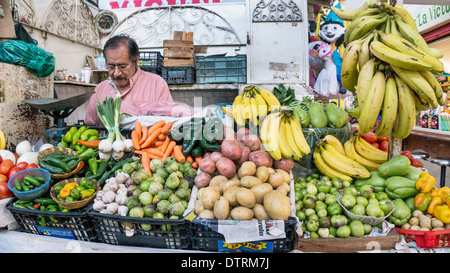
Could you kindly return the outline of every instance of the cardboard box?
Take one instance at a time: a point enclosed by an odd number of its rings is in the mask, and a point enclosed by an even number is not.
[[[0,0],[0,6],[2,7],[4,15],[3,17],[0,17],[0,38],[14,39],[16,37],[12,15],[10,6],[8,0]]]

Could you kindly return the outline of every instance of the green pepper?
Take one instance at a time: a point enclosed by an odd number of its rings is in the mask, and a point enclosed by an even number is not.
[[[72,145],[75,145],[76,144],[78,139],[80,139],[81,134],[88,129],[84,126],[81,126],[73,136],[72,139]]]
[[[205,150],[214,151],[220,151],[221,149],[220,145],[214,142],[207,141],[206,139],[202,138],[199,142],[200,146]]]
[[[74,159],[68,162],[67,163],[68,166],[71,171],[72,171],[78,166],[79,162],[79,160],[78,159]]]
[[[39,160],[39,166],[47,170],[52,174],[63,174],[65,173],[63,169],[52,165],[48,164],[41,160],[40,162]]]
[[[90,175],[86,174],[86,178],[89,179],[93,179],[97,180],[101,177],[108,167],[108,162],[104,160],[102,160],[98,167],[97,173],[95,174]]]
[[[96,189],[96,185],[92,181],[85,177],[83,177],[80,182],[79,184],[79,188],[80,187],[87,189],[94,189],[94,190]]]
[[[46,163],[47,163],[53,166],[61,168],[64,172],[69,173],[71,171],[68,166],[66,162],[65,162],[61,159],[56,158],[52,157],[48,157],[50,158],[47,158]]]
[[[95,129],[88,129],[84,131],[81,135],[79,139],[85,141],[86,141],[92,136],[98,136],[98,131]]]
[[[96,151],[92,148],[87,148],[85,151],[80,154],[79,155],[82,160],[86,160],[94,156],[95,152]]]
[[[78,201],[73,198],[74,197],[69,196],[64,199],[66,203],[67,202],[71,202]]]
[[[79,143],[78,143],[74,146],[74,150],[75,150],[77,154],[81,154],[82,153],[88,149],[89,148]]]
[[[91,197],[95,191],[92,189],[87,189],[89,190],[85,190],[81,191],[81,199],[85,199]]]
[[[72,141],[73,137],[76,133],[77,132],[77,128],[75,127],[71,127],[68,132],[64,135],[62,135],[62,140],[67,143],[70,143]]]
[[[78,200],[79,199],[81,195],[80,192],[82,192],[78,189],[73,189],[71,192],[70,197],[71,197],[76,200]]]
[[[69,148],[69,144],[67,142],[63,141],[62,141],[58,143],[57,146],[58,147],[62,147]]]
[[[92,157],[88,159],[89,169],[90,167],[91,172],[95,175],[97,174],[98,168],[99,167],[96,157]]]
[[[89,142],[92,141],[99,140],[98,135],[97,133],[97,135],[93,135],[89,137],[87,141]]]
[[[105,171],[101,177],[100,177],[98,181],[99,185],[103,186],[108,178],[110,177],[110,173],[109,171]]]

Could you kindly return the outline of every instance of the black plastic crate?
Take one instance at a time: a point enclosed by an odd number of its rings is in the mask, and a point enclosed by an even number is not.
[[[223,247],[226,243],[223,235],[217,232],[206,225],[190,222],[189,223],[191,245],[192,249],[204,251],[212,251],[216,252],[229,251],[227,247]],[[296,220],[294,217],[289,217],[285,222],[285,228],[286,238],[256,242],[246,242],[245,245],[252,249],[252,247],[259,251],[266,251],[270,253],[285,253],[294,250],[294,244]],[[211,220],[205,219],[202,221],[218,221],[216,220]],[[236,246],[245,244],[234,244]],[[260,246],[264,246],[264,248],[260,249]]]
[[[58,212],[34,210],[14,207],[14,203],[19,199],[13,197],[8,203],[6,207],[11,213],[19,225],[19,231],[34,234],[69,239],[73,239],[82,241],[97,242],[97,235],[93,223],[89,217],[86,208],[67,212]]]
[[[129,217],[99,213],[92,209],[92,205],[89,205],[88,213],[94,224],[97,235],[100,242],[115,245],[120,245],[146,247],[173,249],[188,249],[190,242],[189,238],[188,223],[183,219],[163,219],[143,218]]]
[[[142,70],[154,73],[160,75],[162,70],[163,64],[163,58],[160,52],[156,51],[140,51],[140,55],[138,63],[138,65]]]
[[[239,54],[235,56],[230,57],[226,57],[223,53],[222,55],[200,56],[196,56],[195,61],[196,77],[196,81],[198,84],[207,83],[247,83],[247,71],[246,54]]]
[[[195,69],[192,67],[163,67],[162,73],[162,77],[165,79],[168,84],[194,84],[195,82]]]

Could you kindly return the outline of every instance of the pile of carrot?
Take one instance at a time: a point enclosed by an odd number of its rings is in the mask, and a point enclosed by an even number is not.
[[[182,145],[177,145],[175,141],[170,139],[167,134],[172,128],[172,123],[161,120],[148,127],[146,125],[142,125],[140,121],[135,122],[135,128],[131,133],[131,137],[134,149],[134,153],[141,155],[141,159],[143,167],[149,174],[151,178],[150,160],[158,158],[162,159],[164,161],[170,156],[174,157],[179,163],[183,163],[186,161],[192,162],[192,167],[198,169],[198,162],[191,157],[190,155],[186,156],[182,153]]]

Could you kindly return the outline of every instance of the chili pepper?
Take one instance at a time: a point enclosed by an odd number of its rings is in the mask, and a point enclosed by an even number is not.
[[[88,168],[87,164],[83,163],[85,162],[81,160],[78,164],[76,169],[73,170],[74,174],[81,174],[85,172]]]
[[[220,151],[221,149],[220,145],[214,142],[207,141],[207,140],[203,138],[199,142],[200,146],[205,150],[214,151]]]
[[[90,137],[96,135],[94,136],[98,136],[98,131],[95,129],[88,129],[84,131],[81,135],[79,139],[83,141],[87,141]]]
[[[68,132],[64,135],[62,137],[63,141],[67,143],[70,143],[71,142],[73,137],[77,131],[77,128],[75,127],[71,127]]]
[[[420,193],[416,195],[414,199],[414,208],[419,210],[423,212],[426,211],[427,208],[432,198],[430,194],[426,193]]]
[[[81,126],[73,136],[71,141],[72,145],[75,145],[76,144],[78,139],[80,139],[81,134],[88,129],[84,126]]]
[[[65,171],[67,173],[71,171],[68,166],[66,162],[65,162],[61,159],[56,158],[52,157],[51,157],[47,159],[46,162],[47,163],[54,166],[58,167]]]
[[[205,140],[209,142],[213,142],[216,140],[221,140],[223,137],[223,124],[222,120],[216,117],[208,120],[203,128],[203,136]]]
[[[69,148],[69,144],[67,142],[63,141],[62,141],[58,143],[57,146],[58,147],[62,147]]]
[[[86,150],[79,155],[82,160],[86,160],[94,156],[95,152],[96,151],[92,148],[87,148]]]
[[[51,198],[48,198],[42,197],[40,198],[34,199],[34,202],[39,203],[42,205],[54,205],[58,204]],[[59,184],[59,185],[63,186],[60,184]]]
[[[72,191],[68,188],[63,188],[62,190],[61,188],[59,195],[61,198],[65,199],[70,196],[70,191]]]
[[[58,167],[48,164],[43,161],[39,161],[39,166],[47,170],[52,174],[64,174],[65,172],[64,170]]]
[[[88,147],[82,145],[78,143],[77,143],[74,148],[77,154],[81,154],[82,153],[88,149]]]
[[[80,161],[79,159],[74,159],[72,160],[67,162],[67,164],[69,168],[70,172],[71,171],[75,170],[78,165]]]
[[[37,209],[41,206],[40,205],[39,202],[38,204],[37,202],[36,204],[32,206]]]
[[[21,184],[19,180],[17,179],[15,179],[14,183],[17,190],[20,191],[22,190]]]
[[[98,179],[98,182],[100,186],[103,186],[108,178],[109,178],[110,174],[110,172],[109,171],[105,171],[102,176]]]
[[[68,162],[75,159],[79,159],[79,156],[77,155],[68,155],[64,157],[63,156],[62,160],[67,163]]]
[[[85,199],[91,197],[95,191],[91,190],[93,189],[87,189],[89,190],[84,190],[80,192],[81,194],[81,199]]]
[[[436,206],[435,210],[434,211],[434,216],[443,222],[443,223],[448,224],[450,223],[450,208],[448,207],[449,206],[445,204],[443,205]]]
[[[416,189],[422,192],[422,193],[426,193],[430,192],[433,188],[435,183],[435,178],[428,173],[424,172],[422,172],[419,177],[419,178],[416,182]]]
[[[78,140],[77,142],[84,146],[88,147],[89,148],[98,148],[98,146],[101,140],[97,140],[87,141]]]
[[[27,209],[27,207],[21,204],[19,204],[15,203],[14,206],[16,208]]]
[[[441,199],[440,197],[432,197],[432,198],[427,208],[426,212],[429,214],[433,215],[435,214],[433,214],[436,207],[436,206],[440,205],[442,200]]]
[[[97,173],[98,167],[99,167],[96,157],[92,157],[88,159],[88,160],[89,167],[91,171],[95,176]]]
[[[36,179],[30,175],[27,175],[23,177],[23,181],[29,182],[31,184],[37,187],[38,187],[40,186],[40,182]]]
[[[24,183],[22,183],[21,186],[22,190],[24,191],[28,191],[31,189]]]
[[[113,173],[117,170],[121,168],[125,163],[130,163],[134,161],[134,159],[132,158],[128,158],[124,159],[118,162],[112,167],[111,172],[112,173]]]

